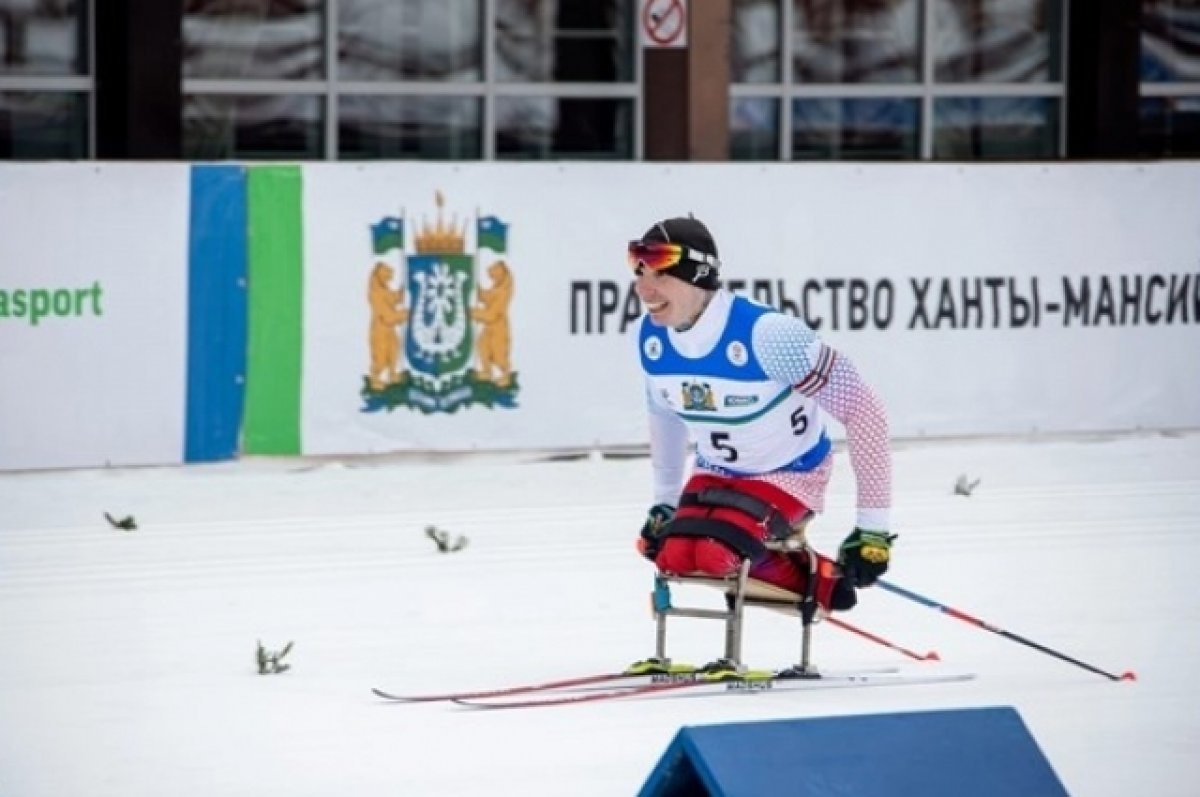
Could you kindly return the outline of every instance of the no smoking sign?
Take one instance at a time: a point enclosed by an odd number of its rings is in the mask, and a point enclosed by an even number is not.
[[[687,0],[640,0],[639,24],[642,46],[653,48],[681,48],[687,46],[688,11]]]

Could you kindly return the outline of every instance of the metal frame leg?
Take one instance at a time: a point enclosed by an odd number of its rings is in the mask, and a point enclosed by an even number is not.
[[[743,559],[738,571],[736,583],[736,590],[732,604],[728,609],[726,620],[726,634],[725,657],[740,667],[745,666],[741,657],[746,584],[751,564],[750,559]]]
[[[798,553],[808,564],[808,575],[804,594],[798,607],[802,625],[800,658],[799,665],[786,670],[788,677],[819,678],[820,674],[811,661],[812,629],[816,613],[819,608],[815,598],[818,559],[806,542]]]
[[[665,663],[668,661],[666,654],[667,618],[671,610],[669,582],[662,576],[656,574],[654,590],[652,597],[656,626],[655,653],[656,658]]]
[[[740,668],[744,667],[741,657],[745,595],[751,563],[748,559],[742,561],[736,575],[726,580],[733,587],[733,593],[726,591],[727,607],[725,611],[672,606],[669,582],[673,580],[685,582],[688,577],[672,577],[658,572],[655,576],[652,604],[655,620],[655,657],[665,664],[669,664],[667,653],[667,625],[669,616],[676,616],[706,619],[717,619],[725,621],[725,658],[733,662]]]
[[[725,591],[726,609],[722,611],[707,609],[672,606],[669,581],[688,582],[688,577],[656,574],[652,603],[656,623],[655,656],[666,666],[670,665],[666,650],[668,617],[675,616],[723,620],[725,624],[725,657],[741,669],[746,668],[742,658],[742,647],[744,631],[744,611],[747,604],[775,608],[794,606],[801,620],[800,657],[799,663],[781,672],[780,676],[796,678],[820,678],[820,673],[812,661],[812,629],[815,624],[819,607],[815,597],[819,560],[804,541],[797,545],[794,538],[789,546],[769,547],[801,557],[808,569],[805,591],[795,604],[778,600],[755,600],[747,597],[749,574],[752,562],[743,560],[736,574],[723,580]],[[703,579],[712,585],[722,584],[722,579]]]

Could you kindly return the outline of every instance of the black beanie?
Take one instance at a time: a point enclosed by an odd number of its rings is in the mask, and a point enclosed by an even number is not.
[[[689,258],[663,272],[701,288],[712,291],[719,287],[719,264],[717,247],[710,232],[702,222],[690,216],[667,219],[656,223],[642,236],[641,241],[645,243],[676,243],[711,257],[711,261],[707,263]]]

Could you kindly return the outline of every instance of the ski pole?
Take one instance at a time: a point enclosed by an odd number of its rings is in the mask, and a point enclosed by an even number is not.
[[[835,617],[827,616],[824,621],[876,643],[919,661],[940,661],[940,657],[936,651],[930,651],[922,655],[888,640]]]
[[[1136,674],[1132,671],[1126,671],[1119,676],[1074,658],[1010,631],[1002,629],[964,612],[879,578],[875,583],[886,590],[920,604],[940,611],[951,616],[1074,665],[1114,681],[1129,681],[1136,680]]]

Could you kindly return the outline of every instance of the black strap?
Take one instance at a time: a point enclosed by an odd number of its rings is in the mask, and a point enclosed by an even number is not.
[[[749,535],[745,530],[728,521],[703,517],[676,517],[667,524],[662,533],[661,537],[698,537],[714,539],[728,546],[741,556],[757,564],[769,552],[763,543]]]
[[[793,532],[793,527],[774,506],[758,498],[729,488],[717,487],[703,489],[698,492],[684,493],[680,500],[680,506],[697,506],[731,508],[742,512],[764,527],[770,537],[781,540],[790,537]]]

